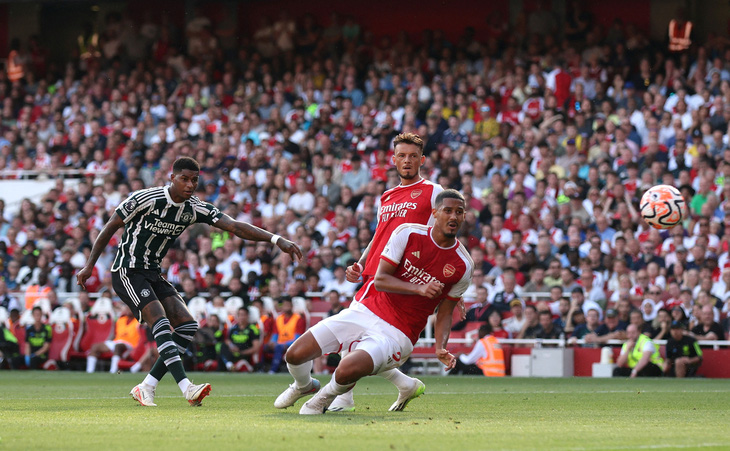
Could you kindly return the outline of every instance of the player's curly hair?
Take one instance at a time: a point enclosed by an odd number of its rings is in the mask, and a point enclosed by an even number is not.
[[[424,143],[421,137],[414,133],[401,133],[395,137],[393,144],[394,149],[399,143],[411,144],[416,145],[419,149],[421,153],[423,153]]]
[[[173,173],[180,173],[181,171],[186,169],[191,171],[200,172],[200,167],[197,161],[190,157],[180,157],[174,162],[173,167]]]

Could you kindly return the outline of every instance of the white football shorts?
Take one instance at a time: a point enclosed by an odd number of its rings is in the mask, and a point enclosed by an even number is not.
[[[413,350],[413,346],[409,338],[402,332],[376,315],[360,303],[353,302],[349,308],[342,311],[338,314],[324,319],[311,328],[311,332],[324,354],[337,353],[344,351],[364,350],[370,355],[374,363],[373,375],[401,366],[409,357]]]

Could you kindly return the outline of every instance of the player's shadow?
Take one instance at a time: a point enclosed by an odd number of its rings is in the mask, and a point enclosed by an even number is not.
[[[298,412],[298,407],[294,406],[295,408],[290,410],[275,412],[263,415],[264,417],[274,419],[278,421],[310,421],[316,423],[328,423],[367,426],[379,423],[393,423],[406,421],[419,420],[425,413],[404,411],[398,412],[390,412],[376,411],[358,406],[358,409],[364,409],[359,411],[344,413],[340,412],[336,413],[328,413],[320,415],[300,415]]]

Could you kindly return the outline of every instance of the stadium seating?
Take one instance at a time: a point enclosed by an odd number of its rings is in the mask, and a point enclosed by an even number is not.
[[[75,359],[85,359],[89,350],[93,344],[100,343],[113,338],[114,321],[111,316],[102,315],[98,317],[89,316],[86,320],[86,327],[79,344],[79,349],[70,353],[70,358]]]
[[[71,351],[74,338],[74,326],[69,311],[64,308],[53,310],[50,321],[53,329],[48,361],[44,365],[44,369],[58,369],[59,365],[64,366],[69,360],[69,355]]]
[[[267,296],[262,296],[261,298],[265,311],[269,312],[273,317],[275,319],[278,315],[278,311],[275,306],[274,301],[271,297]]]
[[[260,320],[260,312],[257,306],[250,306],[248,307],[249,315],[249,320],[253,323],[258,323]]]
[[[26,332],[25,328],[22,324],[18,323],[13,326],[11,330],[13,334],[16,338],[18,342],[21,355],[25,355],[24,343],[26,342]]]
[[[244,302],[242,298],[237,296],[230,296],[225,302],[226,309],[228,314],[234,317],[237,315],[238,310],[244,306]]]
[[[188,309],[195,320],[200,323],[207,315],[206,299],[198,296],[191,299],[188,304]]]
[[[111,298],[103,297],[96,300],[94,304],[90,310],[90,316],[106,316],[112,319],[115,319],[115,312]]]
[[[49,299],[45,298],[39,298],[33,303],[33,307],[40,307],[43,313],[44,317],[49,318],[51,314],[52,310],[51,304]]]
[[[306,326],[308,329],[311,325],[310,323],[311,321],[310,314],[308,310],[307,311],[306,299],[300,296],[296,296],[292,298],[293,312],[299,314],[303,316],[305,320]]]
[[[32,310],[28,309],[29,310],[24,310],[21,314],[19,322],[19,324],[23,326],[24,327],[34,324],[34,318],[33,320]]]
[[[131,351],[129,356],[125,359],[120,360],[119,365],[119,370],[124,371],[128,371],[144,354],[149,347],[154,345],[154,342],[149,342],[145,333],[141,333],[141,337],[136,347]]]

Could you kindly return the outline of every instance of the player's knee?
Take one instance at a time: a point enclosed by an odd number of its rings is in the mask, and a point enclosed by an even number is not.
[[[352,384],[356,382],[363,376],[360,371],[356,366],[352,365],[339,365],[334,375],[336,382],[341,385],[347,385]]]
[[[359,359],[355,361],[351,359],[348,361],[342,361],[335,372],[335,379],[338,384],[345,385],[353,384],[363,377],[371,373],[373,369],[372,363]]]
[[[294,344],[287,349],[285,354],[284,359],[287,363],[294,365],[300,365],[306,362],[307,358],[306,353],[302,346],[298,346]]]

